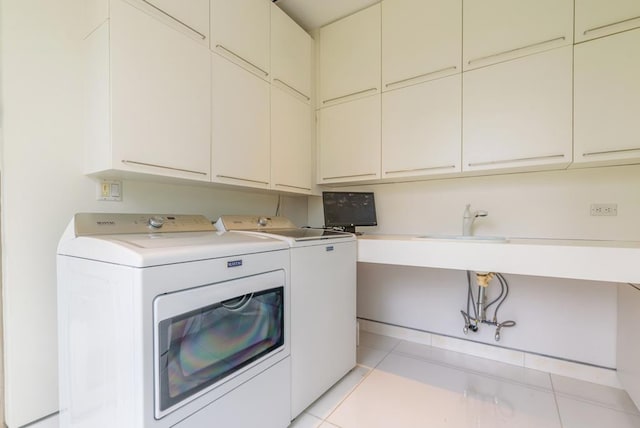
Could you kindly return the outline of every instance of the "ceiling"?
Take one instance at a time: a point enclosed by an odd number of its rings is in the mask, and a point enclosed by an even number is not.
[[[283,10],[295,21],[306,30],[310,31],[329,23],[379,2],[381,0],[275,0],[275,4]]]

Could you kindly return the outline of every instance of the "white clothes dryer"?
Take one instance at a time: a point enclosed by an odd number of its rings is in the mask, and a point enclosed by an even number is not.
[[[285,428],[290,422],[290,332],[289,250],[284,242],[263,237],[217,232],[206,217],[193,215],[76,214],[59,242],[57,260],[58,270],[60,427],[199,428],[209,426],[248,428],[259,427]]]
[[[356,365],[356,278],[357,244],[355,235],[339,231],[296,227],[291,221],[284,217],[232,216],[222,216],[216,223],[217,229],[235,231],[246,235],[271,237],[287,242],[291,249],[291,344],[292,394],[291,417],[295,418]]]

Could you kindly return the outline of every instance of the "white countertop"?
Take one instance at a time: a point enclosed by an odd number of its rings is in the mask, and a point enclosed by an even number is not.
[[[509,238],[507,242],[497,242],[438,239],[420,239],[416,236],[404,235],[363,235],[358,237],[358,261],[362,262],[463,270],[484,271],[527,275],[603,281],[640,283],[640,242],[624,241],[573,240],[534,239]]]

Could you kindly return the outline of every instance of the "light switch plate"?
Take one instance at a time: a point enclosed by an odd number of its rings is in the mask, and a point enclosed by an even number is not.
[[[100,180],[97,185],[97,200],[104,201],[122,201],[122,181],[118,180]]]

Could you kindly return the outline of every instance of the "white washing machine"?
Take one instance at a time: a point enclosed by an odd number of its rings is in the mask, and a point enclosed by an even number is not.
[[[67,228],[58,245],[59,368],[60,386],[60,427],[200,428],[211,426],[242,428],[266,427],[285,428],[290,422],[290,336],[289,248],[284,242],[263,237],[216,232],[208,218],[192,215],[77,214]]]
[[[277,238],[287,242],[291,249],[291,316],[292,420],[356,365],[356,273],[357,245],[355,235],[333,230],[298,228],[285,217],[223,216],[216,222],[217,229],[235,231],[239,233]]]

